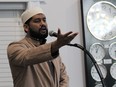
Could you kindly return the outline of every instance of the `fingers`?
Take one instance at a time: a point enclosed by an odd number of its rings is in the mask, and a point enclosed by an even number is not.
[[[76,37],[74,36],[78,35],[78,31],[77,33],[72,33],[67,36],[71,37]]]
[[[63,40],[61,39],[65,40],[69,40],[69,41],[73,39],[74,37],[78,35],[78,31],[77,33],[75,33],[71,31],[68,32],[64,34],[62,34],[60,29],[58,27],[58,38],[56,39],[60,39]]]
[[[65,38],[66,37],[72,33],[74,32],[71,31],[64,34]]]
[[[69,41],[69,42],[73,40],[78,34],[79,33],[74,33],[72,34],[67,37]]]
[[[59,27],[58,30],[58,35],[61,34],[61,31]]]
[[[61,31],[59,27],[58,29],[58,33],[57,31],[58,35],[64,35],[62,36],[66,37],[73,34],[73,33],[74,32],[70,31],[64,34],[61,34]],[[79,33],[74,33],[74,36],[78,34]]]
[[[73,38],[78,35],[78,31],[77,33],[73,33],[72,31],[65,33],[64,36],[65,37]]]

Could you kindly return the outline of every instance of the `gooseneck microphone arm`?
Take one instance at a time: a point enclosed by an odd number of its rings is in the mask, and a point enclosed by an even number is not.
[[[96,69],[99,76],[101,80],[102,86],[105,87],[106,87],[104,80],[104,78],[100,69],[97,63],[89,51],[87,50],[82,46],[78,44],[68,44],[66,45],[71,46],[79,48],[85,52],[89,57],[93,63]]]

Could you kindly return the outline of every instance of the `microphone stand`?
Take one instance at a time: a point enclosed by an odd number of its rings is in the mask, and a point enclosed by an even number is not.
[[[99,76],[100,76],[101,82],[103,87],[106,87],[104,80],[104,78],[100,69],[97,63],[89,51],[87,50],[82,46],[78,44],[68,44],[66,45],[71,46],[79,48],[82,50],[89,56],[95,67]]]

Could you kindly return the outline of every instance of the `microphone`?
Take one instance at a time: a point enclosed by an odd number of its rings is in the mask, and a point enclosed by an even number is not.
[[[99,76],[100,76],[101,82],[103,87],[106,87],[104,80],[104,78],[100,69],[97,63],[91,53],[87,50],[85,49],[87,48],[85,48],[79,44],[74,43],[76,44],[74,44],[70,44],[70,43],[66,45],[76,47],[78,48],[85,52],[89,57],[93,63],[96,69]],[[58,34],[56,32],[52,31],[50,31],[49,34],[51,36],[57,37]]]
[[[57,37],[57,33],[53,31],[51,31],[50,30],[49,35],[53,37]]]

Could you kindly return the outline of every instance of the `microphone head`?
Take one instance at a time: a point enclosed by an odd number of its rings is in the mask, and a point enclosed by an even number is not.
[[[49,35],[52,36],[53,36],[54,32],[52,29],[50,32],[49,30]]]
[[[57,37],[57,33],[51,30],[50,32],[49,30],[49,35],[52,36]]]

